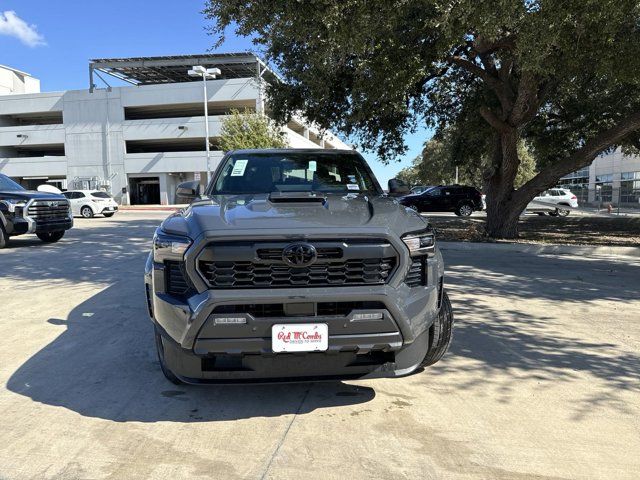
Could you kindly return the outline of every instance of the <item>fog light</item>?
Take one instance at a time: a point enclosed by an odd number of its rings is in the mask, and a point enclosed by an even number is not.
[[[383,318],[383,313],[379,312],[375,313],[358,313],[354,314],[352,319],[355,320],[378,320]]]

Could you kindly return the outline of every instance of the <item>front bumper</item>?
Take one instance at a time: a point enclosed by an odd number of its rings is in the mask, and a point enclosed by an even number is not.
[[[30,233],[43,233],[70,230],[73,226],[73,219],[70,217],[59,220],[46,222],[34,220],[28,217],[15,217],[13,220],[13,229],[12,234],[18,235]]]
[[[418,368],[428,349],[430,328],[438,314],[442,288],[442,264],[440,252],[428,260],[428,286],[410,287],[403,282],[408,266],[402,262],[392,280],[386,285],[315,288],[231,289],[204,290],[184,298],[177,298],[165,292],[165,267],[148,258],[145,279],[149,312],[161,337],[166,363],[173,373],[187,383],[283,380],[392,377],[409,374]],[[244,324],[217,324],[219,306],[266,305],[301,303],[319,305],[332,302],[355,302],[368,308],[357,308],[342,315],[318,315],[318,310],[312,315],[276,316],[261,317],[248,314],[224,315],[244,318]],[[329,333],[329,347],[325,353],[273,353],[271,346],[271,326],[283,323],[327,323]],[[381,313],[381,319],[363,321],[354,319],[356,313]]]
[[[101,209],[100,214],[109,213],[116,213],[118,210],[118,206],[116,205],[107,205],[107,206]]]

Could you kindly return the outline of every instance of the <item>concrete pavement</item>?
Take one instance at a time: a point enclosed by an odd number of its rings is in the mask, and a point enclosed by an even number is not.
[[[43,245],[34,237],[15,238],[0,254],[0,479],[277,478],[597,479],[634,479],[640,477],[640,263],[637,258],[586,257],[511,251],[444,250],[448,283],[457,323],[451,350],[437,366],[405,379],[264,386],[176,387],[163,379],[154,356],[151,325],[145,313],[142,273],[153,230],[167,212],[120,212],[114,218],[76,219],[76,227],[57,245]]]

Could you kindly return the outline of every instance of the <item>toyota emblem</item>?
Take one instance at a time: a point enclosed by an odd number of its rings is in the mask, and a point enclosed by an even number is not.
[[[314,263],[317,258],[317,252],[314,246],[304,243],[299,243],[295,244],[292,244],[284,248],[282,256],[284,262],[293,267],[305,267]]]

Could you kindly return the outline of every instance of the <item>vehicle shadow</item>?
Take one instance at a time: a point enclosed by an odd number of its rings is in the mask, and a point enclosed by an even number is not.
[[[163,421],[186,422],[221,421],[260,416],[268,417],[309,412],[317,409],[364,403],[375,398],[375,391],[370,388],[350,385],[335,381],[318,383],[217,386],[174,386],[163,377],[157,361],[153,339],[153,327],[146,310],[143,282],[144,264],[151,245],[152,234],[161,220],[112,221],[90,224],[82,229],[73,229],[57,244],[43,246],[28,238],[20,239],[20,254],[4,252],[1,257],[3,278],[15,281],[14,292],[25,292],[42,285],[61,284],[68,288],[76,283],[93,286],[105,285],[104,289],[76,306],[66,318],[49,318],[48,322],[62,331],[57,338],[30,358],[13,373],[6,384],[9,390],[44,404],[67,408],[82,415],[122,422],[129,421],[152,422]]]
[[[67,408],[85,416],[107,419],[119,422],[131,421],[148,422],[166,421],[181,422],[224,421],[253,417],[270,417],[291,414],[303,414],[322,408],[358,404],[370,401],[375,397],[374,389],[335,382],[289,384],[185,386],[177,386],[168,382],[161,373],[155,353],[152,324],[145,311],[142,283],[122,281],[111,286],[76,307],[66,319],[51,318],[47,322],[65,329],[56,339],[25,362],[10,378],[7,384],[8,389],[44,404]]]

